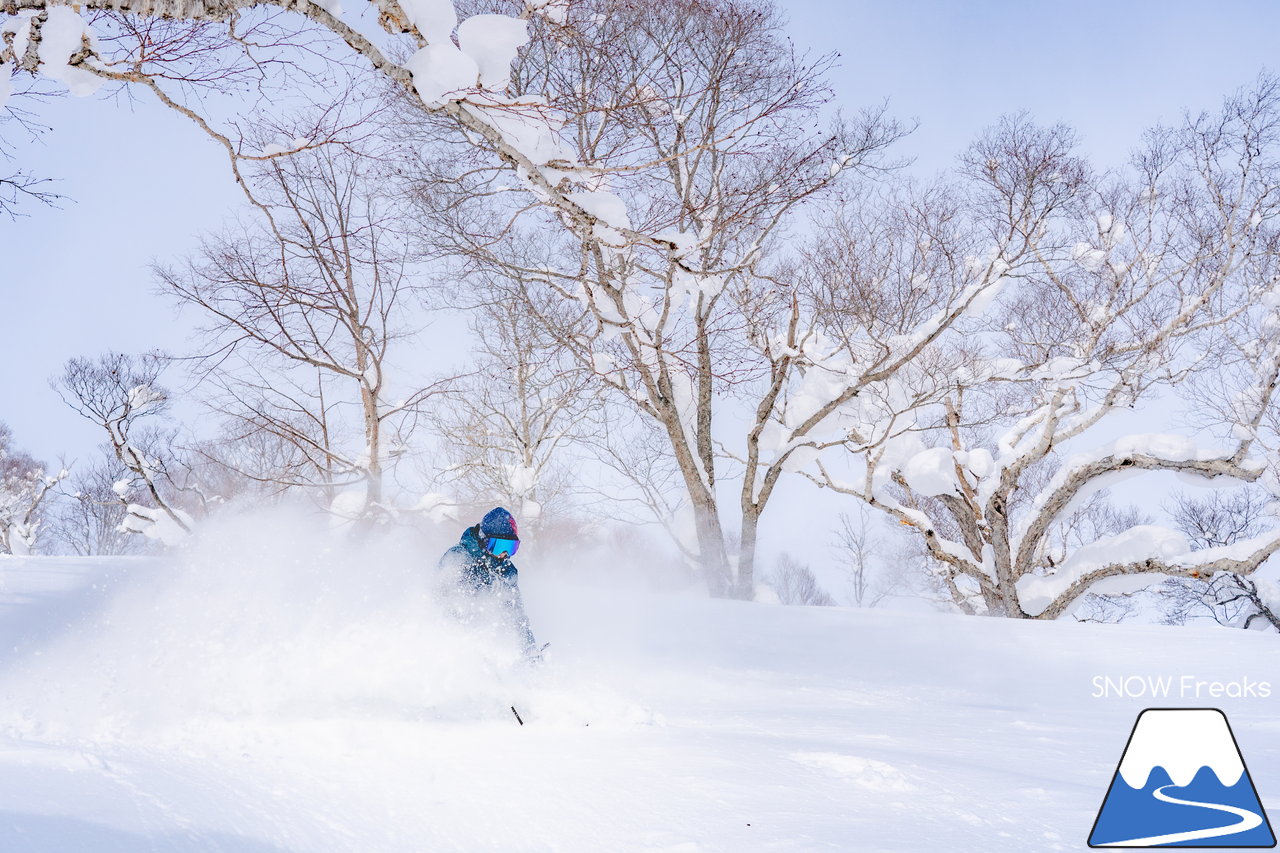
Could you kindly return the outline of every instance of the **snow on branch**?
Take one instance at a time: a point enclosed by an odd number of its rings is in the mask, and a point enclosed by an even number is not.
[[[107,56],[77,10],[126,13],[146,19],[232,24],[249,11],[273,8],[296,13],[339,39],[377,72],[409,89],[425,109],[451,119],[460,131],[512,168],[525,187],[542,203],[558,211],[577,230],[588,236],[595,232],[671,252],[680,249],[673,239],[619,225],[625,217],[600,214],[599,201],[616,210],[623,202],[596,187],[581,196],[571,176],[584,166],[567,154],[558,137],[565,118],[534,94],[514,99],[504,94],[512,61],[528,40],[529,17],[543,16],[553,25],[564,18],[562,4],[533,3],[521,18],[490,14],[475,15],[460,22],[451,0],[373,0],[369,3],[386,33],[407,38],[415,48],[403,66],[391,60],[378,39],[345,22],[336,3],[320,4],[304,0],[88,0],[73,7],[43,0],[8,0],[1,9],[11,16],[4,25],[4,46],[0,50],[0,79],[7,81],[13,67],[62,81],[74,95],[90,94],[106,81],[143,84],[153,89],[163,102],[186,115],[227,147],[233,162],[241,156],[227,137],[213,130],[204,116],[159,89],[157,76],[136,69],[120,70],[119,57]]]
[[[1032,130],[1016,122],[978,147],[969,162],[1011,212],[1009,232],[1023,235],[1027,249],[1003,275],[1012,282],[970,329],[971,338],[942,337],[936,346],[955,360],[953,370],[933,372],[933,394],[894,410],[899,433],[852,433],[844,443],[864,472],[863,484],[838,483],[824,473],[826,484],[860,497],[914,529],[948,577],[963,576],[957,604],[979,595],[988,614],[1049,618],[1068,612],[1087,591],[1148,583],[1153,575],[1249,574],[1275,553],[1277,534],[1271,530],[1230,551],[1193,551],[1181,536],[1107,503],[1106,490],[1125,478],[1156,471],[1220,483],[1260,484],[1280,494],[1277,389],[1280,378],[1280,296],[1280,201],[1273,190],[1280,166],[1280,90],[1265,77],[1256,88],[1228,99],[1219,123],[1197,119],[1158,139],[1126,178],[1079,175],[1069,204],[1053,189],[1020,188],[1018,181],[1055,171],[1027,168],[1026,152],[1037,150]],[[1132,434],[1108,442],[1101,437],[1119,416],[1141,406],[1169,406],[1187,400],[1202,427],[1196,435]],[[1057,213],[1033,222],[1025,215],[1036,198],[1062,200]]]
[[[1280,527],[1231,545],[1190,551],[1183,535],[1175,531],[1156,527],[1136,527],[1117,535],[1099,540],[1080,550],[1051,577],[1025,575],[1017,585],[1021,604],[1029,616],[1050,619],[1059,617],[1087,591],[1107,591],[1106,582],[1119,578],[1132,588],[1136,579],[1138,588],[1149,582],[1144,578],[1154,575],[1200,579],[1208,579],[1220,574],[1243,576],[1251,574],[1280,549]]]
[[[61,482],[69,476],[69,471],[64,467],[51,474],[23,455],[11,453],[4,440],[8,429],[0,423],[0,554],[30,554],[35,548],[43,522],[42,511],[46,501]]]
[[[67,405],[106,432],[112,453],[129,474],[129,480],[116,483],[115,491],[121,503],[128,505],[128,515],[120,531],[142,533],[171,546],[192,530],[192,518],[176,504],[177,490],[170,476],[164,434],[148,428],[148,423],[164,416],[170,395],[157,383],[167,361],[162,354],[153,352],[136,357],[120,353],[108,353],[96,359],[76,358],[67,362],[61,375],[51,383]],[[128,502],[127,497],[137,487],[151,503],[150,507]]]
[[[1108,475],[1142,471],[1168,471],[1208,478],[1228,478],[1244,482],[1253,482],[1259,477],[1262,467],[1260,462],[1244,466],[1235,460],[1235,455],[1202,448],[1189,438],[1163,434],[1127,436],[1097,450],[1072,456],[1033,503],[1023,528],[1016,536],[1020,543],[1016,559],[1019,565],[1028,566],[1050,525],[1068,514],[1095,490],[1105,487]]]

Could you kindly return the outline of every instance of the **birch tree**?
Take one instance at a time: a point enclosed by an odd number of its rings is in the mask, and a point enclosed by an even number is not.
[[[334,491],[358,485],[363,489],[361,504],[342,510],[363,518],[385,512],[387,471],[404,452],[423,403],[442,385],[407,375],[408,350],[418,330],[412,308],[422,300],[415,291],[412,249],[394,200],[385,197],[374,159],[342,148],[326,147],[265,163],[253,177],[251,190],[258,216],[235,230],[205,239],[197,256],[181,267],[157,267],[161,286],[181,303],[199,310],[208,344],[203,360],[216,393],[215,405],[238,435],[265,432],[294,450],[284,467],[265,475],[278,477],[281,485]]]
[[[119,461],[110,447],[104,447],[103,456],[87,463],[80,462],[75,465],[71,477],[64,481],[50,521],[51,533],[61,545],[80,556],[116,555],[138,553],[142,539],[122,529],[128,513],[127,507],[116,490],[116,484],[128,480],[130,473]]]
[[[775,567],[768,577],[767,582],[784,605],[814,606],[836,606],[836,601],[820,585],[809,566],[784,553],[779,556]]]
[[[1065,527],[1076,511],[1098,491],[1128,477],[1156,472],[1275,487],[1276,453],[1266,425],[1273,422],[1280,365],[1277,217],[1280,212],[1280,87],[1265,77],[1256,86],[1229,99],[1220,113],[1191,116],[1178,128],[1153,131],[1127,175],[1098,175],[1081,186],[1076,202],[1031,235],[1032,263],[1005,272],[1010,290],[989,321],[951,348],[958,360],[930,384],[942,397],[901,408],[879,440],[845,439],[862,475],[844,480],[824,466],[825,483],[882,509],[922,537],[961,607],[988,614],[1050,619],[1069,612],[1087,592],[1128,590],[1164,576],[1202,578],[1225,572],[1247,577],[1280,547],[1280,529],[1273,527],[1227,547],[1193,549],[1181,532],[1140,523],[1084,543],[1073,542]],[[1198,376],[1214,386],[1219,429],[1184,435],[1131,433],[1114,440],[1102,439],[1118,416],[1158,400],[1169,403]],[[994,156],[988,166],[997,180],[1006,167]],[[1247,355],[1234,363],[1223,355],[1234,347]]]
[[[107,82],[141,88],[201,127],[223,147],[242,186],[244,163],[286,157],[326,142],[333,133],[300,133],[274,145],[245,144],[234,120],[214,121],[196,95],[237,79],[268,93],[264,109],[287,88],[272,75],[346,69],[361,62],[417,104],[460,147],[506,169],[500,182],[476,173],[468,188],[510,196],[517,211],[533,211],[542,224],[567,231],[576,262],[539,282],[552,287],[573,280],[564,295],[575,299],[580,270],[589,271],[583,297],[596,334],[574,340],[574,351],[597,365],[595,341],[631,323],[632,331],[618,339],[621,372],[600,371],[656,420],[668,435],[697,520],[700,557],[713,592],[749,595],[754,582],[749,533],[734,572],[717,501],[716,455],[709,400],[718,388],[745,377],[725,370],[733,353],[710,341],[739,322],[724,295],[746,284],[765,246],[794,208],[844,172],[868,168],[901,130],[875,110],[831,134],[811,125],[826,94],[815,73],[822,69],[800,59],[781,37],[777,12],[760,2],[668,2],[659,9],[633,2],[504,4],[520,15],[478,14],[460,22],[449,0],[372,0],[368,15],[342,18],[326,5],[285,0],[92,0],[75,8],[44,0],[13,0],[1,64],[52,77],[77,94],[90,94]],[[770,489],[751,490],[743,530],[757,523]],[[303,90],[319,97],[340,89],[326,72]],[[512,77],[511,62],[526,43],[528,61]],[[361,29],[375,19],[382,33]]]
[[[339,480],[335,475],[335,454],[328,449],[343,437],[335,430],[321,429],[312,433],[308,425],[314,426],[303,406],[291,415],[283,409],[288,401],[283,397],[247,397],[245,386],[239,386],[240,396],[229,397],[213,407],[222,420],[219,430],[211,437],[184,446],[184,462],[192,470],[191,478],[205,494],[208,503],[222,503],[234,500],[271,501],[301,492],[311,495],[320,507],[332,506]],[[320,417],[327,419],[331,406],[327,406]]]
[[[514,68],[513,84],[520,92],[543,93],[567,121],[565,137],[572,157],[593,173],[572,196],[601,219],[588,231],[571,226],[559,235],[547,234],[541,211],[509,192],[508,177],[483,170],[481,162],[461,158],[455,166],[454,196],[432,191],[428,213],[448,251],[506,280],[506,298],[520,298],[564,350],[658,426],[670,448],[697,530],[697,559],[713,594],[750,597],[754,586],[754,533],[771,487],[752,483],[740,506],[722,506],[718,490],[735,464],[717,446],[724,440],[743,459],[742,439],[718,434],[719,415],[731,406],[753,413],[776,397],[770,363],[755,357],[745,338],[754,312],[774,310],[759,295],[775,288],[765,270],[770,248],[805,203],[828,191],[842,174],[879,168],[883,150],[903,132],[878,109],[829,127],[818,120],[829,95],[822,78],[830,60],[806,61],[785,40],[778,11],[767,2],[669,0],[657,6],[624,0],[597,0],[574,7],[567,30],[532,45]],[[658,235],[662,244],[634,238],[635,231]],[[734,555],[731,542],[740,535],[744,546]],[[448,187],[441,174],[432,186]]]
[[[857,607],[873,607],[895,592],[894,585],[904,586],[904,568],[899,563],[899,555],[891,555],[873,528],[871,510],[864,505],[859,505],[856,517],[848,513],[840,514],[832,545],[837,566],[848,582],[850,605]]]
[[[492,191],[511,194],[518,209],[534,209],[570,234],[601,285],[588,291],[602,328],[614,326],[615,309],[642,310],[641,286],[622,288],[620,259],[644,255],[669,295],[650,299],[660,316],[687,299],[699,307],[678,317],[697,337],[709,335],[726,283],[751,265],[785,212],[843,170],[865,166],[899,131],[874,112],[845,133],[796,132],[824,92],[779,35],[778,16],[766,4],[671,2],[659,10],[637,3],[566,4],[533,0],[523,6],[503,4],[520,15],[476,14],[460,22],[450,0],[370,0],[366,15],[343,18],[332,5],[279,0],[91,0],[74,8],[46,0],[11,0],[1,65],[51,77],[82,96],[109,82],[145,89],[222,144],[243,187],[243,163],[291,156],[328,140],[333,134],[301,134],[274,145],[245,144],[233,121],[213,122],[196,94],[235,79],[268,93],[266,107],[286,89],[273,75],[323,70],[303,91],[320,96],[337,90],[330,72],[363,63],[451,133],[453,143],[507,169]],[[709,344],[677,349],[678,360],[654,361],[655,328],[631,340],[633,364],[643,365],[652,413],[682,449],[677,455],[698,516],[703,561],[714,589],[725,592],[734,586],[715,501],[714,444],[706,415],[690,415],[689,401],[703,405],[717,378]],[[641,188],[663,180],[677,192],[629,214],[626,202],[608,188],[611,168]],[[631,148],[630,120],[649,111],[659,155]],[[646,75],[669,91],[658,97],[634,85],[624,101],[609,101],[608,88],[644,83]],[[536,61],[509,87],[511,61],[525,44]],[[732,230],[700,233],[710,213],[737,223]],[[709,75],[732,85],[706,86]],[[749,566],[738,588],[751,587]],[[362,29],[376,19],[380,34]]]
[[[121,527],[129,532],[140,533],[166,544],[176,544],[192,530],[193,521],[173,476],[172,431],[165,419],[171,402],[168,390],[158,382],[169,360],[157,351],[136,356],[111,351],[95,359],[74,358],[65,363],[62,374],[50,383],[68,406],[104,431],[112,454],[126,473],[113,487],[118,501],[127,510]]]
[[[0,422],[0,554],[29,554],[34,550],[46,521],[49,499],[60,482],[69,475],[65,467],[52,473],[31,456],[13,445],[11,429],[5,424]]]
[[[679,251],[678,240],[651,229],[631,228],[601,212],[602,195],[584,194],[584,183],[595,183],[599,171],[577,162],[559,138],[566,118],[538,92],[508,93],[509,64],[532,36],[552,44],[566,28],[569,12],[564,0],[533,0],[513,8],[518,15],[477,14],[460,21],[452,0],[359,0],[348,15],[336,5],[288,0],[91,0],[73,5],[50,0],[11,0],[4,6],[0,55],[0,107],[12,95],[7,81],[17,72],[44,76],[78,96],[89,96],[106,85],[123,85],[144,91],[196,125],[224,148],[237,179],[244,185],[241,165],[284,157],[327,143],[336,134],[296,135],[265,147],[245,140],[238,132],[244,117],[217,122],[210,115],[208,94],[243,87],[263,94],[256,103],[268,116],[273,103],[295,96],[335,109],[343,102],[351,75],[369,72],[405,94],[454,132],[460,143],[478,149],[506,167],[530,201],[561,217],[576,232],[589,236],[597,226],[658,251]]]
[[[1265,625],[1280,630],[1280,597],[1273,584],[1231,572],[1220,572],[1198,578],[1170,578],[1159,587],[1159,599],[1169,609],[1165,620],[1172,624],[1183,624],[1196,616],[1212,618],[1220,624],[1251,628]],[[1198,549],[1222,548],[1256,537],[1265,531],[1276,515],[1275,497],[1260,489],[1236,489],[1224,494],[1215,490],[1206,497],[1191,497],[1185,493],[1176,497],[1170,512],[1175,527]]]
[[[606,507],[610,518],[635,526],[657,525],[676,549],[682,563],[680,573],[692,584],[705,579],[699,568],[699,547],[696,525],[692,524],[688,497],[667,436],[656,421],[627,403],[602,398],[605,415],[599,422],[599,429],[582,442],[592,459],[599,463],[603,475],[598,482],[589,485],[579,482],[579,488],[597,499],[595,506]]]
[[[499,503],[515,511],[523,526],[535,531],[548,519],[565,512],[576,486],[569,451],[600,418],[590,374],[552,347],[518,301],[496,301],[473,308],[469,325],[475,350],[470,372],[444,395],[428,416],[443,442],[449,464],[445,474],[459,491],[462,503]]]

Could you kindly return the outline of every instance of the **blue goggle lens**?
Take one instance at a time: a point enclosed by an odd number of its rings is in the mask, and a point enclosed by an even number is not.
[[[485,544],[488,552],[496,556],[506,555],[507,556],[512,556],[517,552],[519,545],[519,540],[515,539],[495,538],[488,538]]]

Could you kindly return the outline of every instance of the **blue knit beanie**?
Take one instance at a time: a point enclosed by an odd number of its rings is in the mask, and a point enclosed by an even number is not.
[[[518,535],[516,521],[510,512],[504,508],[498,507],[489,511],[483,518],[480,524],[480,532],[484,538],[492,538],[519,539]]]

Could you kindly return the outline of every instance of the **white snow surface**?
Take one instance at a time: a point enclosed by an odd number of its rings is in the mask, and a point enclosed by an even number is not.
[[[339,526],[347,521],[359,518],[365,511],[368,500],[367,489],[355,487],[337,493],[330,502],[329,511],[335,525]]]
[[[503,465],[507,481],[513,494],[520,495],[525,495],[533,491],[537,485],[538,477],[538,468],[521,464]]]
[[[453,0],[400,0],[400,5],[412,23],[419,31],[429,44],[442,45],[450,41],[452,33],[458,22],[458,17]]]
[[[525,6],[529,11],[541,14],[551,22],[557,24],[563,24],[567,18],[568,7],[571,0],[526,0]]]
[[[620,230],[628,230],[632,227],[624,200],[612,192],[600,190],[590,190],[568,193],[567,198],[582,208],[586,212],[600,221],[593,229],[596,236],[614,245],[620,245],[626,242]]]
[[[527,43],[529,38],[527,25],[525,21],[505,15],[483,14],[469,17],[458,26],[458,40],[460,48],[474,60],[479,70],[479,82],[485,88],[496,88],[505,86],[509,78],[511,64],[516,57],[518,49]]]
[[[423,102],[428,106],[439,106],[448,100],[451,94],[469,90],[476,87],[479,71],[476,61],[463,52],[447,39],[437,43],[431,43],[417,51],[404,65],[412,73],[414,86]]]
[[[136,413],[144,412],[154,408],[165,401],[165,395],[148,385],[138,385],[128,390],[127,397],[130,409]]]
[[[94,94],[105,84],[105,80],[82,68],[69,64],[69,59],[81,50],[84,38],[88,37],[92,45],[93,37],[82,17],[69,6],[58,5],[47,8],[47,19],[40,31],[41,35],[39,50],[42,74],[64,84],[72,95],[82,97]]]
[[[1201,549],[1182,554],[1175,560],[1180,566],[1204,566],[1223,559],[1243,562],[1247,560],[1256,552],[1263,551],[1280,537],[1280,528],[1271,528],[1255,536],[1242,539],[1227,545]]]
[[[708,600],[703,594],[647,592],[598,563],[575,573],[539,561],[536,540],[520,550],[521,582],[534,631],[551,644],[549,663],[532,673],[514,665],[514,645],[502,632],[456,622],[434,592],[431,566],[457,531],[442,531],[434,542],[395,532],[356,545],[303,518],[269,518],[253,522],[210,521],[186,547],[163,559],[0,558],[0,851],[283,853],[287,851],[724,851],[1040,851],[1081,850],[1137,715],[1150,699],[1092,699],[1095,675],[1193,675],[1206,679],[1266,678],[1280,667],[1280,644],[1258,632],[1018,621]],[[1265,804],[1280,796],[1280,732],[1272,700],[1222,698]]]
[[[943,447],[936,447],[927,449],[913,455],[901,470],[902,477],[912,489],[922,494],[933,496],[956,494],[960,491],[955,469],[955,459],[951,449]]]
[[[537,165],[558,162],[571,163],[575,157],[558,137],[564,118],[556,117],[546,104],[527,97],[516,99],[490,92],[482,99],[472,97],[467,103],[466,108],[499,132],[505,141],[521,152]]]
[[[415,88],[426,106],[438,106],[457,94],[477,89],[497,89],[507,85],[511,65],[519,48],[528,42],[528,30],[526,21],[505,15],[483,14],[469,17],[460,24],[451,0],[406,0],[402,6],[428,42],[404,64],[412,74]],[[459,44],[453,44],[452,33],[456,25]]]
[[[130,533],[139,533],[166,546],[176,546],[185,540],[188,534],[169,513],[156,508],[130,503],[127,507],[127,515],[118,527],[119,532]],[[174,508],[173,512],[189,530],[193,524],[193,519],[183,511]]]
[[[1203,448],[1193,439],[1185,436],[1163,433],[1129,435],[1118,439],[1102,451],[1103,454],[1113,454],[1118,456],[1135,455],[1151,456],[1170,461],[1208,460],[1227,456],[1221,449]]]
[[[614,193],[606,191],[581,191],[568,194],[568,198],[591,215],[616,228],[630,229],[631,225],[625,202]]]
[[[980,317],[987,311],[1001,293],[1008,282],[1007,278],[999,277],[987,285],[972,298],[963,313],[967,316],[974,317]]]

